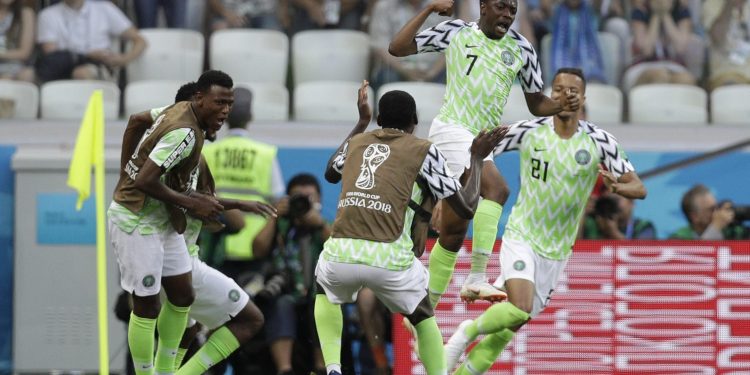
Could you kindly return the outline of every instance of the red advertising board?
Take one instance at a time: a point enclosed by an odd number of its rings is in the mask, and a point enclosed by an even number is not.
[[[750,375],[750,242],[703,242],[649,241],[627,242],[579,241],[547,309],[521,330],[488,373],[514,375],[595,374],[655,374]],[[439,325],[446,341],[461,321],[476,317],[490,305],[486,301],[465,305],[458,299],[458,291],[470,267],[470,255],[462,249],[452,282],[436,311]],[[401,316],[394,316],[394,371],[395,375],[426,374],[412,351],[413,339],[401,326]],[[493,280],[499,273],[497,247],[487,272]],[[426,265],[428,253],[421,258]],[[471,249],[468,240],[463,249]]]

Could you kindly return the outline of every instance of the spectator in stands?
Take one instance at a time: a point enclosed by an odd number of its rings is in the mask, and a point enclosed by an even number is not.
[[[333,28],[355,30],[361,30],[362,22],[362,17],[368,15],[367,11],[375,0],[290,0],[292,5],[293,16],[292,33],[305,30],[316,29]]]
[[[717,200],[706,186],[699,184],[689,189],[682,197],[681,208],[688,222],[688,226],[679,229],[670,236],[671,239],[698,240],[733,240],[750,238],[750,231],[744,227],[735,222],[735,213],[731,202],[723,202],[717,205]]]
[[[519,1],[515,18],[515,20],[511,26],[511,29],[515,30],[524,36],[534,46],[536,50],[539,50],[533,27],[528,14],[527,5],[527,1]],[[477,22],[479,18],[479,13],[480,9],[479,5],[479,1],[471,0],[461,0],[457,17],[467,22]]]
[[[306,346],[317,341],[312,321],[304,330],[297,330],[298,321],[312,315],[315,294],[312,293],[315,267],[324,243],[330,234],[330,227],[321,214],[320,209],[321,195],[319,181],[311,174],[299,174],[291,178],[287,186],[287,196],[281,199],[277,207],[277,217],[269,219],[264,227],[253,240],[253,253],[256,258],[271,257],[275,270],[266,277],[265,287],[256,296],[256,301],[264,313],[266,320],[265,331],[278,374],[292,374],[292,358],[294,342],[298,332],[303,331],[307,339]],[[325,370],[319,345],[315,344],[314,356],[315,370]]]
[[[623,87],[626,91],[636,85],[654,83],[666,83],[695,84],[702,70],[705,48],[703,41],[693,33],[693,26],[689,10],[678,0],[634,0],[631,24],[633,35],[633,42],[634,64],[626,70],[623,79]]]
[[[211,25],[212,31],[231,28],[251,28],[268,29],[281,31],[289,27],[289,17],[288,0],[209,0],[210,7],[215,16]]]
[[[604,194],[597,199],[594,205],[593,213],[587,216],[584,223],[583,234],[583,239],[612,239],[616,240],[635,239],[657,239],[655,227],[652,222],[641,218],[633,217],[633,212],[634,204],[633,200],[623,197],[617,194]]]
[[[36,19],[34,12],[31,8],[24,6],[24,0],[12,0],[8,1],[0,1],[0,30],[3,34],[0,38],[0,79],[22,80],[22,81],[34,82],[34,72],[29,64],[34,47],[34,39]]]
[[[626,17],[626,5],[624,0],[591,0],[592,6],[597,13],[600,27],[600,31],[608,32],[617,36],[620,43],[620,47],[619,58],[622,62],[622,66],[626,66],[630,65],[632,58],[631,47],[632,37],[629,23]],[[613,82],[609,84],[619,84],[619,75],[618,82]]]
[[[586,2],[582,0],[563,0],[555,9],[552,19],[552,38],[550,52],[551,71],[555,72],[564,67],[574,66],[582,69],[588,82],[606,82],[603,58],[598,38],[598,24],[595,10]]]
[[[134,4],[138,28],[142,29],[149,28],[153,28],[157,27],[157,21],[158,9],[162,8],[166,21],[167,27],[172,28],[185,28],[186,22],[186,0],[134,0]]]
[[[445,83],[445,58],[443,54],[420,54],[404,57],[395,57],[388,52],[390,42],[393,38],[404,25],[423,9],[426,1],[422,0],[379,0],[373,10],[369,31],[371,44],[374,57],[372,76],[373,87],[377,90],[380,86],[386,83],[400,81],[421,81]],[[430,28],[447,19],[433,13],[427,19],[423,28]]]
[[[123,67],[138,57],[146,49],[146,41],[121,10],[109,1],[65,0],[60,3],[53,5],[42,10],[39,16],[37,42],[41,44],[42,55],[37,60],[37,75],[42,82],[58,79],[112,79],[116,69]],[[127,53],[119,53],[113,49],[112,38],[119,38],[132,44]]]
[[[710,72],[708,82],[708,86],[711,90],[720,86],[732,84],[750,84],[750,2],[746,0],[707,0],[703,5],[702,21],[710,39]]]

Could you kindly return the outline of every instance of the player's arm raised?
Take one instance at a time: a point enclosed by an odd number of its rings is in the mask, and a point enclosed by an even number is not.
[[[559,102],[550,98],[540,91],[541,92],[529,93],[525,93],[525,97],[528,109],[532,115],[540,117],[552,116],[562,111],[567,111],[574,112],[578,111],[580,107],[580,103],[577,96],[573,94],[568,94],[563,102]]]
[[[364,80],[359,90],[358,89],[357,105],[359,113],[359,119],[355,126],[342,143],[329,159],[325,173],[325,179],[331,183],[338,183],[341,179],[341,174],[336,168],[336,163],[339,162],[342,157],[349,140],[356,135],[364,132],[370,124],[372,117],[372,111],[369,104],[368,93],[369,82]]]
[[[149,111],[142,112],[130,115],[126,128],[123,134],[122,146],[120,164],[121,162],[121,170],[124,170],[125,165],[135,151],[138,143],[146,131],[150,128],[153,123],[153,121]]]
[[[389,46],[389,53],[394,56],[400,57],[417,54],[417,44],[415,38],[420,29],[432,12],[437,13],[441,15],[448,16],[452,14],[454,0],[433,0],[407,23],[402,28],[394,37]]]

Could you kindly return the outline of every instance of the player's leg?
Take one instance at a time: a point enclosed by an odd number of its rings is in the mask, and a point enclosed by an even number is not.
[[[137,375],[149,375],[154,373],[154,337],[160,308],[159,293],[161,286],[161,276],[163,260],[163,252],[160,235],[142,235],[136,230],[130,233],[126,233],[113,223],[108,222],[109,234],[116,254],[120,272],[121,287],[133,297],[133,309],[130,316],[128,327],[128,344],[133,360],[134,368]]]
[[[179,345],[175,359],[175,365],[174,370],[177,371],[181,367],[188,350],[193,341],[202,328],[202,326],[193,319],[189,319],[184,333]]]
[[[473,234],[471,264],[471,270],[461,289],[461,298],[467,301],[472,301],[476,299],[482,299],[497,302],[506,298],[505,294],[495,288],[487,281],[486,268],[493,249],[497,234],[499,221],[502,214],[502,209],[509,195],[509,190],[506,182],[491,159],[484,161],[482,169],[481,186],[481,194],[483,198],[479,203],[473,221]]]
[[[247,294],[231,279],[194,257],[193,262],[194,289],[196,297],[191,309],[190,315],[208,328],[214,332],[199,350],[177,373],[181,375],[201,374],[207,371],[211,366],[224,360],[244,343],[250,340],[261,328],[264,322],[262,313],[250,300]]]
[[[321,257],[318,261],[315,272],[316,280],[316,296],[314,308],[314,317],[324,361],[328,375],[341,375],[341,346],[343,327],[343,316],[340,304],[349,303],[356,301],[357,295],[362,286],[360,279],[360,265],[330,262]]]
[[[377,299],[372,290],[365,288],[360,291],[356,304],[360,322],[372,354],[378,374],[383,374],[387,373],[388,367],[388,362],[384,340],[385,340],[386,325],[383,316],[385,312],[384,307]]]
[[[516,332],[506,329],[499,332],[485,336],[469,353],[466,359],[453,374],[456,375],[471,375],[484,374],[490,368],[497,358],[514,336]]]
[[[175,367],[175,361],[179,345],[187,324],[190,307],[195,298],[194,291],[192,287],[192,259],[188,254],[186,245],[183,236],[171,230],[163,234],[164,262],[161,280],[167,299],[162,305],[157,322],[158,337],[155,364],[155,368],[158,373],[172,373]]]

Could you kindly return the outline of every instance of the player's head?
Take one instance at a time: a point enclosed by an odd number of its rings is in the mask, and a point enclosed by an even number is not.
[[[697,227],[704,228],[708,226],[712,219],[713,212],[717,207],[717,203],[716,199],[709,189],[705,185],[699,184],[694,186],[683,195],[681,203],[681,208],[685,217],[692,227]]]
[[[196,93],[193,99],[194,109],[198,118],[201,123],[201,126],[214,129],[212,131],[218,131],[227,118],[232,106],[234,100],[232,88],[233,82],[230,76],[223,72],[215,70],[210,70],[203,73],[196,83]]]
[[[197,90],[197,82],[189,82],[182,85],[178,90],[175,97],[175,103],[183,101],[191,101]]]
[[[402,130],[408,133],[412,133],[418,121],[416,109],[416,104],[413,97],[406,92],[398,90],[394,90],[386,93],[379,99],[378,108],[377,124],[384,128],[394,128]]]
[[[555,75],[552,84],[551,98],[559,102],[563,102],[569,93],[577,96],[581,107],[585,106],[585,91],[586,83],[584,75],[581,69],[575,68],[560,68]],[[575,115],[580,117],[580,112],[559,112],[556,116],[563,118],[568,118]]]
[[[480,12],[479,27],[488,38],[493,39],[499,39],[503,38],[510,28],[515,19],[518,7],[518,0],[480,0]]]
[[[252,95],[251,91],[243,87],[236,87],[234,90],[234,103],[227,119],[227,123],[230,129],[237,128],[245,128],[247,124],[252,120]]]

